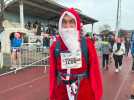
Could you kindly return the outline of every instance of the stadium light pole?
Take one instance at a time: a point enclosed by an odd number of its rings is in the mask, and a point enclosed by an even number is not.
[[[121,19],[121,0],[118,0],[117,9],[116,24],[115,35],[117,38],[118,36],[120,27]]]
[[[20,12],[20,21],[21,27],[23,30],[24,26],[24,9],[23,4],[23,0],[20,0],[19,4]]]

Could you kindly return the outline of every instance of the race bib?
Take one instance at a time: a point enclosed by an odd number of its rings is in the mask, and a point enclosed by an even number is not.
[[[82,66],[81,52],[78,52],[74,53],[63,53],[59,54],[61,55],[61,63],[62,69],[70,69],[81,68]]]
[[[14,52],[18,51],[14,48],[11,50]]]

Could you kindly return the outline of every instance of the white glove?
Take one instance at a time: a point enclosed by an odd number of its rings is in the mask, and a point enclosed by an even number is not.
[[[71,87],[74,94],[76,94],[78,89],[78,87],[75,82],[71,84]]]

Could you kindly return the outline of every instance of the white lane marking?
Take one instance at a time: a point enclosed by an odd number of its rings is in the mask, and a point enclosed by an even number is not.
[[[32,83],[39,80],[44,78],[45,77],[47,76],[45,75],[35,78],[34,79],[23,83],[10,88],[6,89],[2,91],[0,91],[0,94],[3,94],[9,91],[13,90],[17,88],[19,88]]]
[[[131,67],[129,67],[124,79],[121,84],[116,95],[115,96],[114,100],[118,100],[118,98],[121,92],[122,88],[124,88],[125,82],[127,81],[129,74],[130,69],[131,71]]]

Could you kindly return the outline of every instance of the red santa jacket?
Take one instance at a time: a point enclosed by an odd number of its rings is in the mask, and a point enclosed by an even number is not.
[[[79,89],[78,94],[78,100],[101,100],[102,94],[102,81],[99,66],[98,59],[95,48],[92,42],[88,37],[86,40],[87,44],[89,59],[89,64],[87,65],[86,61],[82,53],[82,67],[77,69],[71,69],[71,74],[78,74],[82,73],[86,71],[88,71],[89,75],[88,78],[84,78],[81,80]],[[56,58],[55,54],[55,50],[56,44],[57,41],[55,41],[50,48],[50,82],[50,100],[68,100],[68,97],[66,88],[66,84],[65,84],[61,82],[59,83],[57,79],[57,73],[60,72],[66,73],[66,70],[61,69],[61,57]],[[73,10],[75,9],[70,9],[66,10],[68,11],[75,15],[77,20],[77,31],[78,29],[80,33],[80,18],[78,14]],[[60,44],[61,51],[66,51],[67,49],[61,38],[58,38],[58,41],[59,39],[61,46]]]
[[[78,100],[99,100],[100,100],[102,96],[102,82],[100,72],[99,66],[98,59],[94,45],[93,45],[91,40],[88,37],[87,39],[87,44],[89,56],[90,57],[89,60],[89,66],[87,66],[84,56],[82,56],[82,68],[80,69],[75,69],[71,70],[71,73],[76,74],[81,73],[87,70],[88,68],[89,75],[88,80],[83,81],[83,84],[82,82],[80,88],[84,88],[79,90],[81,91],[79,91],[81,95],[82,96],[77,96],[82,98]],[[59,89],[57,78],[57,71],[61,71],[62,70],[61,68],[60,57],[57,62],[56,59],[55,54],[54,52],[56,44],[56,42],[54,42],[50,49],[50,100],[63,100],[61,99],[54,99],[57,98],[57,95],[56,92],[57,94],[59,90],[59,96],[63,97],[67,97],[64,95],[68,93],[63,93],[62,95],[62,92],[60,94],[60,91],[66,91],[65,87],[63,86],[62,85]],[[63,51],[67,50],[67,48],[65,46],[63,42],[60,44],[62,44],[61,47]],[[89,95],[91,92],[91,96],[89,98],[95,98],[93,99],[87,99],[87,98],[85,94],[87,93]],[[88,85],[90,85],[89,87],[88,89]],[[84,99],[83,98],[85,97],[86,99]]]

